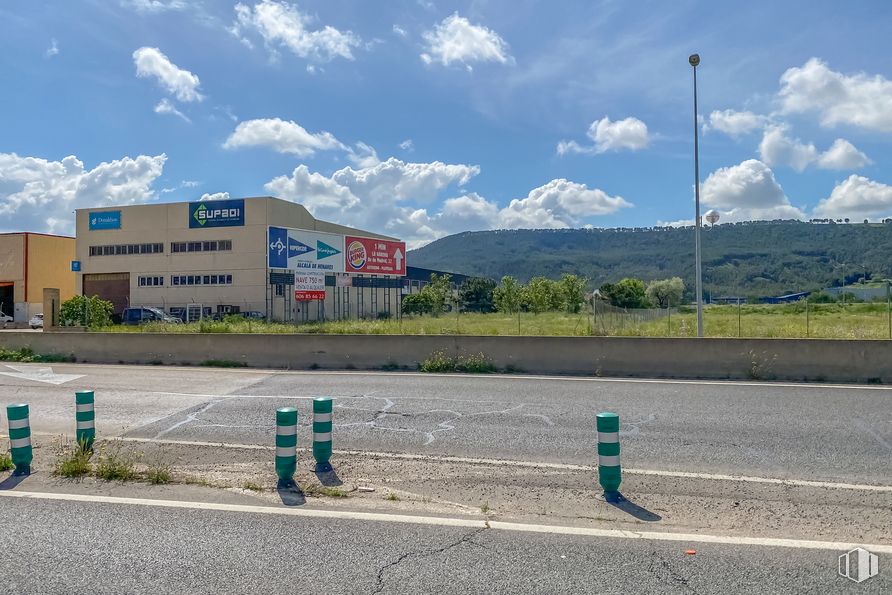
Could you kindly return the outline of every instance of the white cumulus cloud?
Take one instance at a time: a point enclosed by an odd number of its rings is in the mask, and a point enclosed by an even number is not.
[[[825,169],[833,169],[840,170],[861,168],[872,163],[865,153],[861,152],[848,141],[844,139],[838,138],[834,142],[829,149],[820,155],[817,161],[818,166]]]
[[[179,100],[185,102],[201,101],[204,97],[197,91],[200,84],[198,76],[173,64],[158,48],[148,47],[142,47],[133,52],[133,58],[138,78],[154,77],[160,85]]]
[[[871,180],[865,177],[857,175],[853,175],[835,186],[830,196],[821,200],[814,210],[815,216],[823,218],[845,218],[858,219],[880,217],[888,217],[892,212],[892,186]]]
[[[157,197],[151,185],[161,176],[167,155],[128,157],[100,164],[89,170],[76,156],[69,156],[57,162],[34,157],[23,157],[13,153],[0,153],[0,228],[7,230],[72,234],[74,230],[73,209],[144,203]]]
[[[306,165],[300,165],[288,176],[277,177],[264,186],[272,195],[302,203],[317,217],[402,238],[414,247],[446,235],[463,231],[521,227],[550,228],[577,226],[587,217],[609,214],[631,205],[620,197],[609,196],[603,191],[565,180],[554,180],[531,191],[525,198],[513,200],[505,209],[474,192],[466,192],[463,187],[480,172],[478,166],[437,162],[425,163],[407,163],[393,157],[369,168],[344,168],[329,176],[310,171]],[[457,186],[459,195],[445,193]],[[437,206],[430,205],[445,195],[445,199]]]
[[[361,45],[361,39],[350,31],[341,31],[328,25],[313,30],[313,19],[299,11],[297,5],[271,0],[265,0],[252,6],[240,3],[235,5],[236,19],[230,31],[247,45],[252,46],[250,39],[245,36],[249,32],[257,34],[263,39],[266,47],[275,53],[277,47],[285,48],[301,58],[321,62],[326,62],[338,58],[354,60],[353,49]]]
[[[568,153],[598,154],[610,151],[630,150],[634,151],[646,148],[649,143],[649,138],[646,124],[637,118],[631,117],[616,121],[611,121],[606,115],[603,119],[593,121],[586,135],[595,143],[591,145],[582,145],[572,140],[559,142],[557,149],[558,153],[562,155]]]
[[[708,176],[701,188],[701,198],[704,205],[717,209],[720,213],[723,221],[730,222],[757,220],[792,219],[805,219],[805,212],[791,204],[770,168],[760,161],[751,159],[734,166],[718,169]]]
[[[877,131],[892,132],[892,82],[881,75],[872,76],[862,73],[847,75],[830,69],[825,62],[817,58],[811,58],[803,66],[790,68],[782,75],[779,95],[783,113],[800,113],[813,112],[818,114],[822,125],[827,126],[846,124]]]
[[[822,153],[811,143],[804,143],[800,140],[789,137],[785,126],[773,126],[766,129],[759,147],[760,156],[763,162],[769,166],[786,165],[798,172],[802,172],[810,165],[814,164],[823,169],[857,169],[871,163],[870,159],[845,139],[837,139],[828,150]]]
[[[464,64],[470,71],[472,62],[495,62],[504,64],[512,61],[507,43],[494,31],[484,26],[472,24],[469,20],[455,13],[436,25],[434,29],[423,33],[423,37],[427,45],[425,53],[421,54],[422,60],[428,64],[436,62],[446,67],[456,63]]]
[[[530,191],[527,197],[513,200],[499,213],[499,226],[506,228],[566,228],[579,226],[584,218],[614,213],[620,209],[634,206],[621,197],[611,196],[599,189],[562,179],[556,179]]]
[[[716,110],[710,113],[708,120],[703,126],[704,131],[715,130],[733,137],[737,137],[751,133],[765,126],[769,121],[768,117],[748,111],[737,111],[728,109],[721,111]]]
[[[278,118],[246,120],[240,123],[224,143],[224,148],[231,149],[247,147],[268,147],[278,152],[292,154],[302,157],[313,155],[317,150],[343,150],[347,148],[329,132],[311,133],[295,122],[282,120]]]
[[[51,41],[51,45],[45,50],[44,57],[48,59],[54,56],[59,54],[60,51],[58,45],[57,41],[54,37]]]
[[[229,192],[218,192],[214,193],[205,193],[200,197],[199,201],[222,200],[226,200],[230,198]]]

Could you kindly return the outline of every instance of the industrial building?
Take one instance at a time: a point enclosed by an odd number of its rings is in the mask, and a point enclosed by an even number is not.
[[[316,219],[302,205],[272,197],[251,198],[84,209],[76,210],[76,246],[77,292],[111,301],[117,315],[127,307],[152,306],[189,321],[217,314],[259,312],[273,321],[305,321],[365,317],[398,316],[405,271],[405,245],[397,239]]]
[[[71,270],[71,262],[75,256],[75,238],[27,232],[0,234],[0,313],[14,318],[15,323],[24,324],[34,315],[43,313],[43,288],[56,288],[60,290],[61,299],[65,300],[75,295],[75,275]]]

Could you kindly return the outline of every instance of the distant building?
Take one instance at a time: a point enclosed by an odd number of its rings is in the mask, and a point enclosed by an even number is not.
[[[804,292],[800,292],[774,297],[768,297],[762,298],[762,303],[772,304],[789,303],[799,301],[806,298],[812,292],[806,291]]]
[[[0,234],[0,310],[3,314],[13,316],[15,323],[25,323],[36,314],[43,313],[43,288],[58,288],[63,301],[75,295],[75,275],[72,271],[72,261],[75,257],[75,238],[28,232]]]
[[[711,298],[711,303],[726,304],[747,304],[747,298],[742,296],[720,296]]]

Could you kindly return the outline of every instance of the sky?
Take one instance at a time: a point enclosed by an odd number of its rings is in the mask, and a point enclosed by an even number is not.
[[[387,2],[233,0],[0,0],[0,230],[72,234],[74,208],[269,195],[303,203],[316,217],[402,238],[414,247],[460,231],[519,228],[639,227],[690,223],[694,216],[692,53],[698,53],[701,210],[718,210],[722,222],[764,219],[881,219],[892,216],[892,68],[888,58],[888,32],[892,30],[892,3],[882,0],[843,3],[836,1],[741,2],[657,1],[391,0]]]

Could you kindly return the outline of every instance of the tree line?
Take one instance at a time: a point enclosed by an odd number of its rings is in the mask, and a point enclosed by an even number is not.
[[[638,279],[626,278],[615,284],[604,283],[595,294],[587,294],[588,281],[585,277],[565,272],[557,281],[541,276],[533,277],[526,285],[511,276],[504,276],[498,284],[491,279],[477,277],[468,279],[453,292],[450,274],[439,275],[433,273],[429,284],[425,285],[418,293],[405,296],[402,302],[402,312],[408,315],[421,314],[440,315],[449,309],[458,308],[462,311],[483,313],[498,312],[511,314],[523,311],[536,314],[551,311],[558,311],[572,314],[579,313],[588,299],[597,296],[620,308],[665,308],[679,305],[684,297],[685,285],[680,277],[652,281],[647,284]]]

